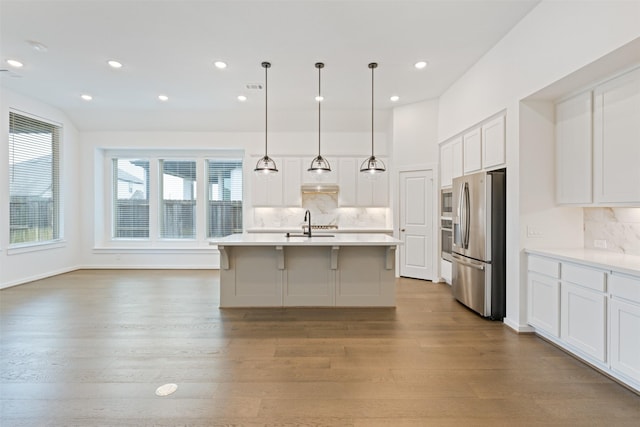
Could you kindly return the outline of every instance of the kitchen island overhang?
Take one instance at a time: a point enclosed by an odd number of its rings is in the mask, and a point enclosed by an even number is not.
[[[395,307],[395,255],[397,246],[402,242],[388,235],[363,233],[294,237],[270,233],[259,233],[231,235],[211,242],[220,251],[220,307],[298,307],[302,306],[319,307]]]

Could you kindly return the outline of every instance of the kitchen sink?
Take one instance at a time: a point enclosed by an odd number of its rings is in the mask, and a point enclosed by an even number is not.
[[[308,238],[309,236],[305,234],[297,234],[291,233],[287,233],[286,232],[285,237],[289,238],[290,237],[306,237]],[[323,234],[313,234],[312,237],[335,237],[335,235],[327,234],[321,233]]]

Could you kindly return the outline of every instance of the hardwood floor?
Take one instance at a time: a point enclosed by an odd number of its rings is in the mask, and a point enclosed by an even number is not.
[[[218,271],[82,270],[0,291],[1,426],[370,426],[637,426],[640,419],[640,397],[534,335],[516,335],[501,323],[483,320],[453,300],[447,285],[406,279],[397,281],[397,309],[218,309]],[[175,382],[179,390],[166,397],[155,396],[156,387]]]

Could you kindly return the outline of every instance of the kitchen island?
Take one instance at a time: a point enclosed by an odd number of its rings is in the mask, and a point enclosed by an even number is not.
[[[319,234],[309,237],[300,235],[288,237],[283,234],[237,234],[210,242],[220,250],[220,307],[267,307],[300,306],[327,307],[335,306],[350,307],[383,306],[390,307],[395,306],[395,250],[400,241],[385,234]]]

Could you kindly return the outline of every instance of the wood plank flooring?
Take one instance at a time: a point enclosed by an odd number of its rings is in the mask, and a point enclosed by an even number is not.
[[[1,426],[340,426],[369,427],[470,426],[638,426],[640,422],[640,397],[534,335],[517,335],[501,323],[483,320],[453,300],[447,285],[407,279],[397,280],[397,309],[218,309],[218,271],[82,270],[0,291],[0,401]],[[156,387],[175,382],[179,390],[166,397],[155,396]]]

